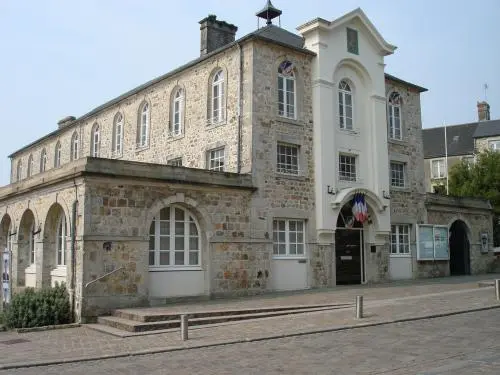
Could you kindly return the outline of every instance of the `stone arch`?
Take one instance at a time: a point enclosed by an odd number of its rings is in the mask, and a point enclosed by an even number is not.
[[[31,209],[27,208],[22,214],[17,231],[17,251],[14,251],[13,267],[16,267],[17,280],[18,286],[25,286],[36,287],[36,257],[35,234],[37,230],[35,215]]]
[[[450,267],[450,275],[467,275],[471,273],[470,249],[471,247],[471,233],[470,228],[465,221],[459,218],[453,221],[449,226],[449,239],[450,259],[449,263]]]
[[[13,221],[8,213],[5,213],[2,217],[0,221],[0,250],[2,251],[6,248],[8,248],[8,243],[11,236],[10,237],[10,232],[13,228],[12,227]]]
[[[359,78],[361,84],[367,88],[368,92],[370,92],[373,86],[372,79],[368,71],[362,64],[355,60],[350,58],[347,58],[340,61],[335,68],[333,74],[333,82],[337,85],[342,78],[350,79],[351,82],[356,83],[352,76],[343,77],[342,69],[350,70],[356,73],[356,77]],[[355,87],[360,85],[355,85]]]
[[[61,250],[62,259],[67,261],[69,258],[69,246],[70,220],[68,215],[62,204],[58,202],[54,202],[47,211],[43,232],[43,262],[42,285],[45,286],[51,284],[51,272],[58,267],[58,262],[59,250]],[[62,223],[64,227],[62,242],[59,242],[59,226]]]

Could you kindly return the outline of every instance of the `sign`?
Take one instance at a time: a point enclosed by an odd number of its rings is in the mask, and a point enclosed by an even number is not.
[[[481,236],[481,252],[484,253],[488,253],[488,233],[481,233],[480,238]]]
[[[2,300],[4,304],[10,304],[10,294],[11,290],[10,288],[11,284],[10,265],[10,251],[6,248],[2,254]]]
[[[448,228],[447,226],[433,225],[417,225],[417,260],[449,260],[449,247]]]

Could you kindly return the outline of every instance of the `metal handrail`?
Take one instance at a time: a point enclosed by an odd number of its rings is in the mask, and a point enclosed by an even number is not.
[[[86,288],[90,285],[112,274],[120,270],[124,269],[126,268],[122,266],[109,272],[104,274],[97,278],[85,284],[85,288]]]

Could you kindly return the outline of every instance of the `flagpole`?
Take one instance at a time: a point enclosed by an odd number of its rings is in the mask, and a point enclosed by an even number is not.
[[[445,120],[443,123],[444,127],[444,132],[445,152],[445,160],[446,180],[446,194],[449,195],[449,180],[448,161],[447,141],[447,128]]]

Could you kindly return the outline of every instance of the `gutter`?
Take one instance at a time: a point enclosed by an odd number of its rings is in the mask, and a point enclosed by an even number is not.
[[[236,42],[238,48],[239,54],[239,65],[238,88],[238,105],[237,109],[238,113],[238,133],[237,138],[238,136],[237,143],[237,173],[241,173],[241,160],[242,138],[241,140],[242,134],[242,101],[243,69],[243,52],[240,43]]]
[[[70,285],[70,289],[72,293],[71,308],[71,316],[75,319],[75,307],[76,293],[75,289],[76,271],[76,221],[78,201],[76,180],[74,178],[75,199],[72,205],[71,231],[71,270]]]

